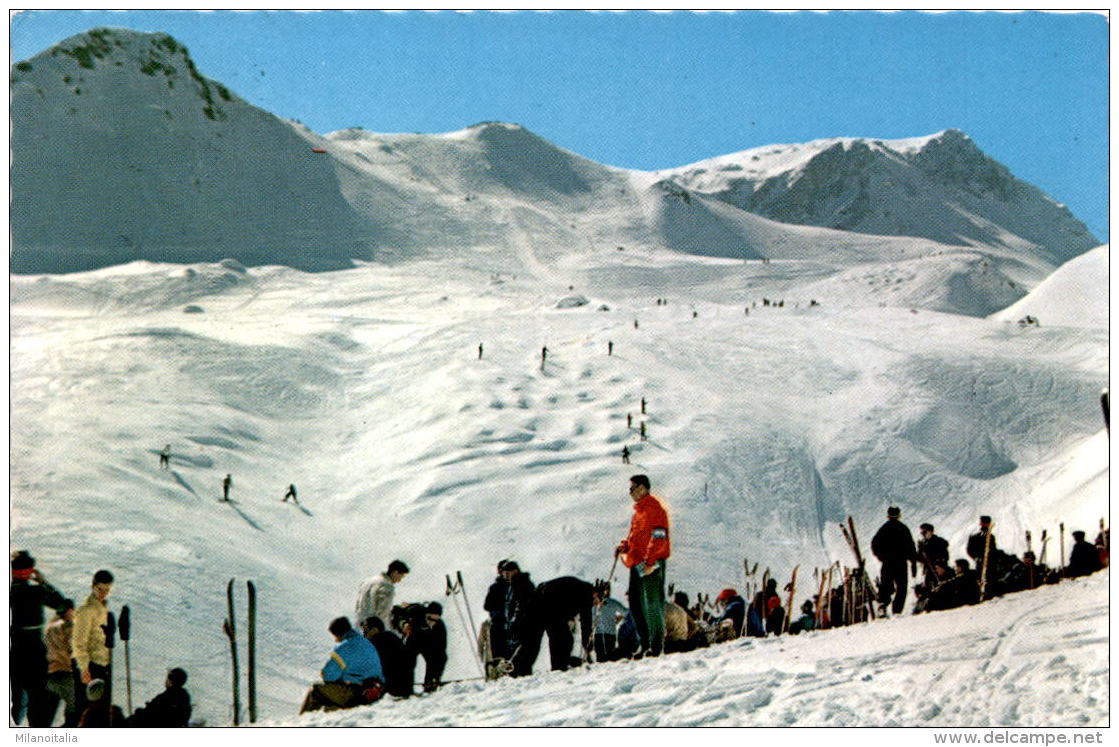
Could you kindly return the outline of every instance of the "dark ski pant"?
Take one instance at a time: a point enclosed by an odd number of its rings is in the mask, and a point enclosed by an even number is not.
[[[446,653],[438,654],[424,654],[425,664],[425,673],[423,691],[427,693],[433,692],[441,686],[443,673],[448,660]]]
[[[552,671],[566,671],[571,664],[572,650],[574,639],[569,620],[549,620],[546,630],[548,636],[551,667]]]
[[[642,576],[639,570],[640,564],[630,569],[629,600],[639,638],[646,654],[657,656],[663,652],[665,632],[664,610],[665,606],[665,584],[666,562],[661,559],[656,570],[646,576]]]
[[[517,677],[531,675],[533,671],[533,667],[538,657],[542,641],[543,629],[529,630],[520,642],[514,641],[510,643],[514,650],[512,657],[513,670],[510,676]]]
[[[490,612],[491,623],[490,632],[490,638],[491,658],[496,659],[508,659],[510,652],[506,635],[506,623],[504,614],[496,612]]]
[[[904,560],[898,561],[883,561],[880,581],[878,602],[884,606],[890,603],[892,596],[893,601],[892,610],[894,614],[900,614],[904,609],[908,583],[908,562]]]
[[[52,724],[60,702],[64,704],[64,727],[72,727],[77,725],[80,715],[77,704],[74,676],[72,671],[62,671],[48,674],[46,689],[47,693],[47,702],[44,717],[47,726]]]
[[[81,679],[81,673],[78,669],[75,661],[74,663],[73,674],[75,693],[76,709],[79,714],[84,713],[89,704],[86,694],[87,684],[83,683]],[[90,661],[89,668],[92,679],[100,679],[105,680],[108,685],[108,680],[109,668]],[[106,688],[106,694],[110,695],[108,686]]]
[[[10,663],[11,707],[11,716],[15,724],[19,724],[25,714],[25,708],[29,726],[50,726],[41,722],[45,709],[47,670],[46,649],[41,637],[41,628],[28,631],[13,631],[11,635]]]

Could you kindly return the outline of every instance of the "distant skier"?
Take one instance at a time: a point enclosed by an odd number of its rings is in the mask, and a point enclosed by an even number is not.
[[[627,429],[632,429],[632,420],[633,418],[632,413],[627,413]]]
[[[483,343],[479,343],[478,348],[478,358],[480,361],[483,357],[484,351],[484,347]]]
[[[222,484],[223,492],[223,501],[227,502],[230,500],[229,496],[232,483],[232,479],[231,474],[227,474],[223,480]]]
[[[633,324],[634,328],[635,329],[639,329],[639,324],[637,319],[635,319]]]
[[[543,371],[545,367],[546,362],[548,353],[548,347],[544,346],[541,352],[541,371]]]
[[[891,505],[887,511],[887,520],[879,529],[872,539],[871,546],[872,552],[881,563],[881,575],[879,585],[879,613],[885,615],[887,606],[892,602],[893,615],[900,614],[904,608],[908,583],[907,570],[908,565],[912,575],[916,576],[916,550],[910,530],[900,520],[900,509]]]
[[[613,341],[608,341],[608,356],[612,356],[614,347],[614,345]]]
[[[290,484],[288,489],[283,498],[282,502],[288,502],[289,499],[293,501],[295,504],[299,504],[296,487],[294,484]]]
[[[630,457],[631,453],[627,446],[623,446],[622,453],[622,464],[630,464]]]
[[[160,460],[159,465],[161,470],[165,470],[169,469],[169,463],[171,452],[171,445],[168,443],[160,453]]]
[[[629,600],[644,654],[659,656],[663,650],[665,628],[664,613],[666,561],[670,554],[669,521],[666,510],[658,498],[651,493],[649,478],[644,474],[630,477],[629,492],[634,511],[628,536],[617,546],[615,553],[630,570]]]
[[[643,420],[640,424],[639,432],[641,441],[647,441],[646,423]]]
[[[643,396],[640,401],[640,410],[641,414],[646,414],[647,402]]]

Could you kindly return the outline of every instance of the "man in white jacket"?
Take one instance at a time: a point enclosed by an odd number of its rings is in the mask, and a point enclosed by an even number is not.
[[[394,586],[401,581],[410,572],[408,566],[400,560],[395,560],[390,563],[386,572],[374,576],[364,582],[360,587],[355,607],[355,614],[359,625],[371,617],[378,617],[385,622],[392,619],[391,613],[393,608]]]

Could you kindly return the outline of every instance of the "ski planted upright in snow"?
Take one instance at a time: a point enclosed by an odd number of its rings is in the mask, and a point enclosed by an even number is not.
[[[223,629],[230,642],[232,667],[233,726],[237,726],[240,722],[240,685],[239,680],[240,674],[236,635],[234,597],[233,587],[235,579],[230,579],[227,586],[227,593],[228,613],[223,625]]]
[[[250,580],[247,582],[248,615],[247,622],[248,654],[247,671],[248,701],[248,715],[250,723],[255,723],[257,718],[256,663],[256,588],[254,582]]]

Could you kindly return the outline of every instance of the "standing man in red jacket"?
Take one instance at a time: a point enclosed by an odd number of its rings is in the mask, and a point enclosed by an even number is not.
[[[669,523],[667,512],[658,498],[651,494],[649,478],[645,475],[634,475],[630,480],[630,496],[634,503],[634,512],[628,537],[616,549],[616,555],[622,556],[623,563],[630,569],[629,602],[643,650],[643,655],[658,656],[662,653],[665,635],[665,589],[666,559],[670,556]]]

